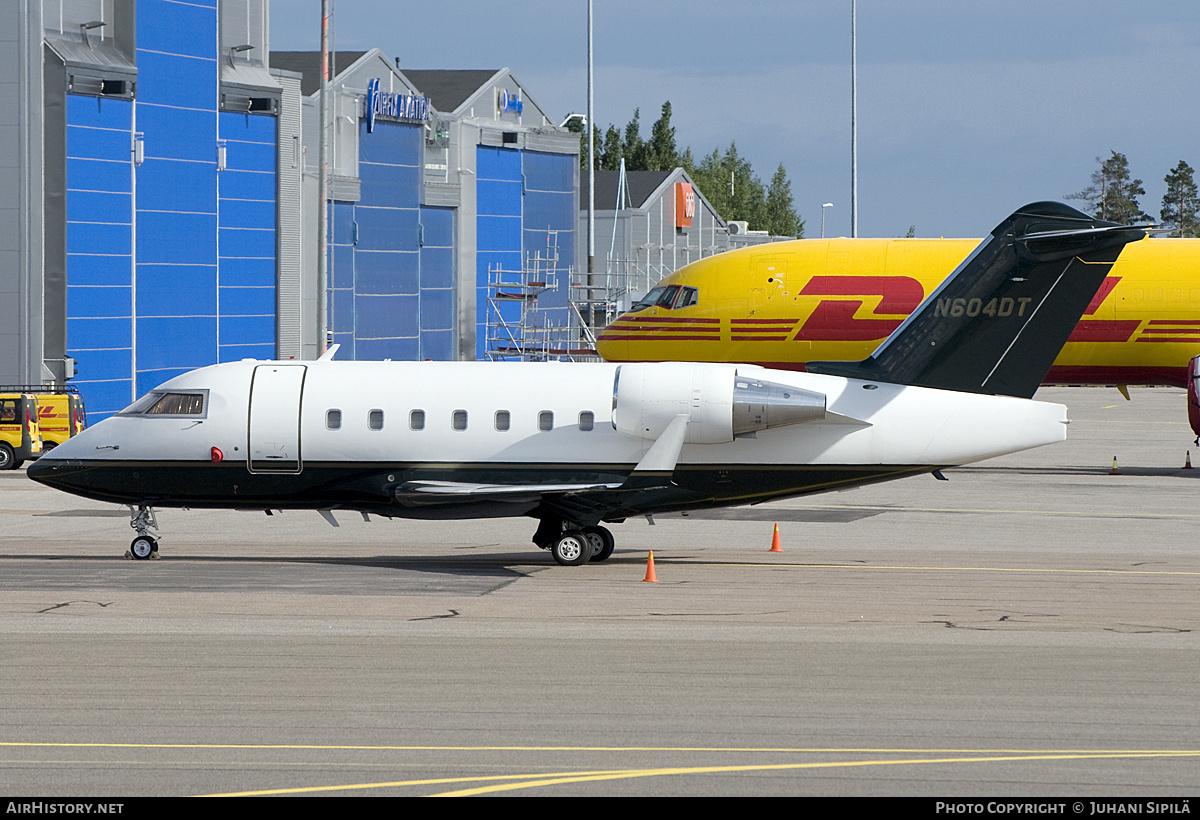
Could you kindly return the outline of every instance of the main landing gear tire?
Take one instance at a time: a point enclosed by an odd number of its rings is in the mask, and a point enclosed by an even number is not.
[[[609,530],[604,527],[597,526],[585,528],[583,532],[592,546],[591,562],[601,562],[607,560],[613,553],[615,546],[615,539]]]
[[[18,466],[13,449],[6,442],[0,442],[0,470],[7,470],[14,469]]]
[[[130,549],[130,553],[135,560],[147,560],[153,557],[157,550],[157,541],[152,537],[144,535],[139,535],[131,542]]]
[[[566,531],[552,545],[551,552],[555,561],[561,566],[577,566],[585,564],[591,559],[593,549],[591,540],[582,531]]]

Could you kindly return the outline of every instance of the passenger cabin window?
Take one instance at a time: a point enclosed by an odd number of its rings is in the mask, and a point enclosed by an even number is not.
[[[594,413],[590,411],[584,411],[579,414],[578,421],[578,426],[581,431],[591,431],[594,427]]]
[[[336,430],[340,429],[342,421],[342,412],[338,409],[331,409],[327,411],[326,418],[326,427],[331,430]]]
[[[382,430],[384,425],[384,412],[380,409],[375,409],[370,411],[369,410],[368,421],[369,430]]]
[[[540,431],[551,431],[553,428],[553,412],[549,411],[540,411],[538,418],[538,427]]]
[[[500,410],[495,412],[495,429],[502,432],[510,430],[510,412],[506,410]]]
[[[423,430],[425,426],[425,410],[415,409],[410,412],[410,429],[417,431]]]
[[[463,431],[467,429],[468,419],[467,410],[455,410],[452,415],[452,428],[456,431]]]
[[[206,416],[206,402],[208,390],[176,392],[152,391],[120,412],[119,415],[138,415],[149,416],[202,418]]]

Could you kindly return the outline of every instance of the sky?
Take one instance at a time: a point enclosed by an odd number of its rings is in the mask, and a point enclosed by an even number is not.
[[[1142,210],[1157,218],[1165,188],[1163,178],[1181,160],[1200,168],[1200,111],[1194,90],[1200,78],[1200,2],[1145,0],[1136,4],[1111,0],[857,0],[858,236],[916,236],[981,237],[1021,204],[1044,199],[1062,200],[1088,186],[1101,158],[1123,152],[1134,177],[1143,180]],[[610,123],[622,128],[639,108],[643,138],[669,100],[679,149],[689,146],[698,158],[734,143],[764,182],[783,164],[808,238],[820,236],[821,205],[827,201],[826,236],[850,235],[851,0],[691,0],[685,3],[648,0],[593,0],[595,116],[602,133]],[[333,24],[334,47],[346,50],[380,49],[404,68],[510,69],[536,102],[560,121],[570,112],[586,112],[587,0],[518,0],[514,2],[335,0]],[[316,51],[320,46],[320,0],[270,0],[271,49]]]

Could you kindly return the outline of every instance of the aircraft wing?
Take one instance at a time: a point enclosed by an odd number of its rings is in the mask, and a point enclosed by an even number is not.
[[[621,483],[539,484],[492,484],[445,481],[409,481],[396,489],[395,497],[402,502],[411,501],[418,503],[436,503],[440,500],[453,503],[469,500],[510,500],[517,501],[537,498],[543,495],[608,490],[620,487]]]
[[[695,494],[673,484],[669,471],[656,472],[652,474],[634,472],[625,482],[550,484],[496,484],[444,481],[409,481],[397,488],[394,493],[396,502],[406,507],[447,507],[480,503],[523,504],[580,520],[596,523],[602,520],[618,520],[636,513],[642,506],[671,499],[692,498]]]

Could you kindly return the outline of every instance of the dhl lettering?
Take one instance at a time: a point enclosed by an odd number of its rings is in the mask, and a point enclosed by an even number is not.
[[[864,299],[822,299],[794,338],[798,341],[871,341],[885,338],[922,302],[924,290],[920,282],[910,277],[898,276],[813,276],[798,294],[804,296],[881,296],[881,300],[872,314],[902,317],[893,319],[855,319],[855,314],[863,304]]]
[[[1013,298],[1005,297],[997,299],[993,297],[985,306],[979,298],[966,299],[956,298],[938,299],[935,305],[935,317],[944,317],[958,318],[964,316],[972,318],[982,315],[995,318],[1002,318],[1012,315],[1015,307],[1017,317],[1024,316],[1026,306],[1033,300],[1028,297]]]

